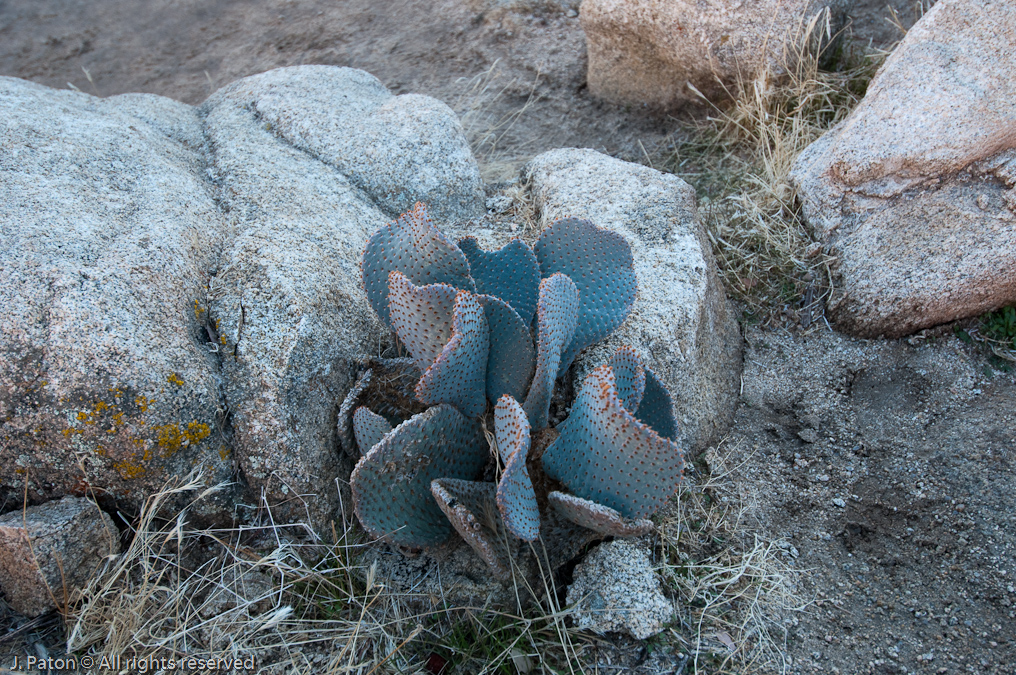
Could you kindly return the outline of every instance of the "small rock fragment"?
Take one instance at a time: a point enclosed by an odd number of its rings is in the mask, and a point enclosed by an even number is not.
[[[674,605],[663,595],[660,583],[653,571],[649,556],[644,549],[629,541],[616,540],[599,546],[574,570],[574,581],[568,589],[566,598],[567,604],[576,606],[575,623],[581,629],[588,629],[597,633],[624,632],[638,639],[645,639],[660,632],[675,613]]]
[[[8,513],[0,518],[0,588],[12,608],[24,615],[34,617],[72,601],[76,593],[86,584],[105,558],[119,552],[119,534],[110,517],[85,498],[65,497],[59,500]]]

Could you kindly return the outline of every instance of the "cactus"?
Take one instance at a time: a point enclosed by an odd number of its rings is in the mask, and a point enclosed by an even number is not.
[[[564,218],[550,225],[543,233],[534,248],[543,279],[560,272],[568,276],[577,286],[581,302],[578,321],[574,337],[561,358],[561,370],[566,370],[580,350],[605,338],[624,322],[634,303],[637,291],[637,285],[630,248],[625,240],[618,234],[594,227],[588,221],[575,218]]]
[[[646,534],[652,531],[654,526],[650,519],[627,519],[615,510],[585,499],[561,492],[553,491],[548,494],[548,503],[559,515],[574,523],[603,535],[625,537]]]
[[[526,464],[530,443],[530,426],[525,413],[516,400],[506,394],[499,400],[494,412],[495,437],[504,467],[496,492],[497,505],[506,526],[515,536],[527,541],[534,541],[538,537],[540,524],[538,507],[533,486]]]
[[[391,324],[424,374],[416,387],[417,398],[427,406],[450,402],[470,418],[483,413],[489,341],[489,331],[484,311],[475,294],[458,290],[446,284],[416,286],[397,270],[389,274]]]
[[[527,325],[511,306],[497,297],[479,294],[478,299],[483,307],[489,328],[490,342],[486,375],[486,392],[488,400],[495,404],[505,393],[521,400],[528,390],[536,367],[536,351]]]
[[[503,531],[504,527],[496,513],[495,498],[495,486],[491,483],[444,478],[431,481],[431,492],[439,507],[457,532],[497,574],[505,576],[508,572],[506,563],[508,556],[502,543],[505,539]]]
[[[425,205],[418,203],[412,211],[408,212],[393,223],[380,229],[368,240],[361,266],[361,276],[368,300],[374,310],[387,326],[391,326],[388,297],[390,272],[398,270],[415,284],[426,285],[442,283],[463,290],[475,291],[475,285],[469,274],[469,264],[461,250],[438,230],[429,219]]]
[[[554,383],[559,373],[562,352],[571,341],[577,324],[579,304],[577,288],[570,278],[563,274],[555,274],[541,282],[537,314],[539,342],[536,369],[532,387],[525,401],[525,409],[533,428],[540,429],[547,426],[547,420]]]
[[[427,219],[421,204],[369,238],[362,265],[363,283],[371,305],[407,349],[412,361],[373,361],[340,407],[339,434],[345,451],[360,458],[350,480],[357,516],[368,532],[410,549],[433,546],[457,531],[496,572],[504,574],[518,541],[535,541],[541,534],[570,540],[564,551],[592,536],[631,536],[652,531],[652,515],[675,490],[684,464],[670,397],[662,383],[631,347],[623,347],[582,381],[567,420],[548,430],[555,383],[581,350],[606,336],[623,323],[634,303],[637,288],[630,248],[623,238],[580,219],[566,218],[548,226],[532,249],[517,239],[495,252],[484,252],[471,236],[454,245]],[[497,484],[476,480],[493,458],[480,421],[490,416],[488,402],[493,406],[493,438],[503,468]],[[530,458],[531,433],[537,432],[536,455]],[[569,534],[570,522],[587,534]],[[548,478],[570,491],[555,490]],[[377,376],[382,369],[399,376]]]
[[[515,310],[526,326],[531,324],[536,307],[540,277],[540,268],[533,250],[516,238],[497,252],[486,252],[480,249],[474,237],[467,237],[459,241],[459,246],[468,260],[470,274],[475,282],[476,291],[481,294],[493,296],[501,299]]]
[[[391,424],[383,417],[373,412],[365,406],[359,406],[353,416],[353,432],[358,447],[367,449],[368,451],[393,429]]]
[[[413,548],[441,543],[452,533],[452,527],[430,493],[430,482],[438,478],[455,478],[471,480],[477,477],[487,460],[489,450],[478,421],[465,417],[450,405],[443,404],[431,408],[402,423],[369,450],[358,462],[351,475],[355,512],[363,527],[376,536],[385,538],[392,543]]]
[[[548,476],[563,483],[574,495],[614,509],[626,518],[646,518],[657,510],[675,491],[683,470],[683,453],[676,443],[660,436],[625,408],[619,396],[610,365],[603,365],[593,370],[584,381],[573,405],[571,414],[559,427],[560,437],[543,452],[543,468]]]

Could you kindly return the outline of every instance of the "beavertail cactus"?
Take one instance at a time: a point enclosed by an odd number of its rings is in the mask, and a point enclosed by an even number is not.
[[[431,481],[431,491],[439,507],[457,532],[498,575],[508,574],[507,560],[509,556],[503,543],[506,539],[504,525],[497,513],[495,502],[495,486],[491,483],[444,478]]]
[[[427,214],[426,206],[418,203],[415,208],[390,225],[381,228],[368,240],[361,267],[362,280],[371,306],[385,324],[391,326],[388,298],[390,272],[398,270],[415,284],[427,285],[441,283],[460,289],[474,291],[476,286],[469,274],[469,265],[462,251],[444,236],[433,224]]]
[[[530,325],[536,309],[538,287],[540,280],[540,268],[535,254],[532,249],[520,240],[514,240],[498,251],[486,252],[481,250],[474,237],[467,237],[459,241],[459,246],[468,260],[470,275],[474,280],[477,293],[499,298],[513,308],[526,326]]]
[[[540,524],[538,507],[532,482],[526,464],[530,443],[530,427],[525,413],[517,401],[506,394],[499,400],[494,412],[495,439],[504,467],[497,489],[496,498],[498,508],[509,531],[521,539],[533,542],[538,537]]]
[[[554,384],[559,372],[563,352],[572,340],[576,329],[580,304],[577,287],[569,277],[563,274],[554,274],[541,282],[537,314],[538,336],[538,349],[536,367],[532,387],[525,401],[525,409],[532,426],[538,430],[546,426]]]
[[[506,394],[518,399],[524,398],[532,380],[536,362],[536,353],[531,335],[526,323],[510,305],[498,298],[488,295],[479,295],[478,299],[484,309],[489,331],[490,342],[486,375],[486,391],[488,400],[494,403]]]
[[[452,533],[452,527],[430,494],[430,484],[434,479],[445,477],[472,480],[478,476],[489,456],[489,449],[478,421],[465,417],[449,404],[434,407],[402,423],[369,450],[356,465],[351,476],[355,511],[362,525],[370,532],[395,544],[413,548],[435,544],[445,540]]]
[[[625,537],[646,534],[652,531],[654,526],[650,519],[628,519],[615,510],[603,505],[562,492],[553,491],[548,494],[549,504],[558,514],[572,522],[606,536]]]
[[[561,371],[566,370],[580,350],[605,338],[625,321],[634,303],[638,291],[630,247],[621,235],[594,227],[586,220],[575,218],[564,218],[550,225],[543,233],[534,248],[544,279],[559,272],[568,276],[577,286],[581,303],[575,335],[561,358]]]
[[[358,407],[353,416],[353,430],[356,443],[361,448],[370,449],[392,430],[391,424],[383,417],[373,412],[365,406]]]
[[[675,442],[663,438],[626,408],[618,394],[615,376],[610,365],[603,365],[593,370],[585,379],[573,405],[571,415],[559,426],[560,436],[543,454],[543,467],[548,476],[563,483],[576,496],[613,508],[625,518],[645,518],[654,513],[675,492],[683,470],[683,452]]]
[[[623,238],[580,219],[566,218],[548,226],[533,248],[516,239],[494,253],[483,251],[471,236],[454,245],[428,220],[422,204],[375,234],[368,243],[362,266],[364,286],[371,304],[413,358],[396,373],[419,373],[415,379],[372,376],[368,369],[340,408],[339,432],[346,451],[360,457],[350,481],[358,518],[368,531],[406,548],[433,546],[457,531],[493,569],[503,574],[518,542],[565,534],[567,528],[593,536],[631,536],[652,530],[651,516],[675,491],[684,465],[670,395],[632,347],[623,347],[581,382],[568,418],[550,430],[555,384],[582,349],[605,337],[624,322],[638,293],[630,248]],[[374,400],[380,382],[400,381],[391,393],[398,406]],[[498,483],[479,480],[482,473],[491,474],[501,465]],[[535,457],[529,455],[534,438],[538,439]],[[420,413],[413,406],[433,406]]]

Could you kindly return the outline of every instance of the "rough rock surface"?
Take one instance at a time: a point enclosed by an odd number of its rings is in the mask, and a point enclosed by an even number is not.
[[[282,69],[241,80],[215,93],[201,108],[210,145],[210,170],[217,184],[220,203],[237,235],[225,252],[210,291],[211,313],[218,327],[227,399],[231,412],[239,467],[249,484],[286,518],[302,516],[321,526],[334,516],[338,497],[334,481],[339,472],[335,412],[350,384],[350,361],[376,352],[384,330],[363,295],[359,265],[367,238],[413,199],[428,199],[433,212],[459,217],[482,208],[479,176],[453,112],[430,98],[415,96],[391,97],[374,77],[352,69],[308,66]]]
[[[105,557],[119,552],[119,534],[110,517],[86,498],[65,497],[59,500],[9,513],[0,518],[0,588],[10,606],[26,616],[37,616],[72,600],[75,592],[83,588]]]
[[[1016,301],[1016,81],[1012,55],[1016,49],[1016,4],[985,0],[941,0],[912,29],[869,86],[866,97],[850,116],[802,153],[791,174],[812,231],[838,258],[838,289],[829,308],[840,328],[861,336],[899,336],[954,319],[975,315]]]
[[[393,218],[411,209],[418,200],[428,204],[433,218],[460,219],[483,215],[483,190],[478,167],[454,111],[437,99],[415,94],[393,96],[375,76],[361,70],[323,66],[305,66],[278,69],[241,80],[222,89],[204,105],[207,110],[225,99],[249,105],[252,118],[278,139],[342,173],[352,184],[364,191],[380,209]]]
[[[129,95],[100,99],[79,92],[59,91],[9,77],[0,79],[0,239],[0,389],[0,510],[20,504],[26,487],[31,503],[83,492],[88,485],[110,492],[125,509],[136,508],[171,475],[183,474],[200,464],[210,480],[228,479],[232,469],[219,429],[221,400],[215,356],[209,350],[199,304],[227,230],[203,173],[201,123],[192,107],[153,95]]]
[[[648,552],[633,541],[620,539],[600,545],[574,569],[574,580],[567,590],[566,603],[577,610],[574,619],[577,627],[599,633],[614,632],[626,632],[638,639],[646,639],[661,631],[674,614],[675,610],[671,602],[663,595],[660,582],[654,573]]]
[[[620,345],[631,345],[662,380],[674,398],[679,438],[688,448],[699,450],[726,430],[736,399],[741,360],[741,338],[730,310],[697,215],[693,189],[676,176],[661,173],[647,167],[617,160],[590,150],[565,149],[542,153],[524,168],[523,180],[529,184],[542,227],[564,216],[582,217],[625,237],[632,249],[639,289],[636,303],[627,321],[608,338],[585,350],[575,361],[575,381],[579,383],[586,373],[607,361]]]
[[[238,467],[258,504],[286,505],[278,515],[323,525],[335,515],[336,498],[335,409],[348,385],[350,360],[376,352],[383,331],[363,297],[358,266],[367,236],[420,199],[442,218],[461,219],[483,213],[483,191],[477,166],[453,111],[424,95],[392,96],[373,75],[347,68],[310,66],[281,69],[235,82],[212,96],[200,109],[153,95],[135,94],[99,99],[79,92],[57,91],[12,78],[1,78],[0,229],[7,245],[0,255],[0,419],[3,423],[0,463],[0,511],[20,503],[26,483],[33,503],[94,488],[110,494],[121,508],[136,509],[169,478],[202,465],[210,481],[229,480]],[[236,495],[222,493],[217,515],[228,516]]]
[[[723,98],[736,89],[738,81],[751,81],[756,72],[767,63],[777,66],[796,30],[825,8],[842,3],[825,0],[721,0],[717,2],[703,2],[696,0],[584,0],[580,12],[581,25],[587,37],[588,59],[587,81],[593,94],[613,102],[671,108],[699,99],[692,86],[710,99]]]

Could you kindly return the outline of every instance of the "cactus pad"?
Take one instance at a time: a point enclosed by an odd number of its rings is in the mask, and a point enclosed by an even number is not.
[[[636,414],[636,418],[646,424],[662,437],[676,442],[678,431],[678,426],[673,414],[673,404],[671,396],[663,384],[653,371],[646,367],[645,372],[646,383],[643,398]]]
[[[475,285],[469,273],[469,264],[461,250],[434,226],[427,214],[425,205],[417,203],[414,208],[392,223],[380,228],[367,242],[361,266],[361,276],[368,300],[382,321],[388,326],[392,325],[389,312],[389,273],[398,270],[416,285],[427,285],[441,283],[463,290],[475,291]]]
[[[553,223],[545,229],[534,248],[543,278],[559,272],[568,275],[577,286],[581,302],[579,321],[571,344],[567,346],[561,358],[561,370],[567,369],[578,352],[590,345],[606,337],[624,322],[634,303],[637,291],[637,284],[630,247],[621,235],[597,227],[587,220],[575,218],[564,218]]]
[[[548,503],[559,515],[576,524],[607,536],[626,537],[644,535],[654,530],[653,521],[646,519],[627,519],[615,510],[594,502],[561,492],[553,491],[548,494]]]
[[[486,390],[489,343],[489,330],[484,311],[476,295],[465,291],[459,291],[453,309],[452,333],[451,337],[439,355],[424,373],[416,387],[417,398],[424,404],[431,405],[450,403],[468,417],[476,417],[482,414],[486,407]]]
[[[352,424],[353,411],[357,406],[359,397],[371,382],[373,372],[369,369],[362,373],[348,393],[340,407],[338,415],[337,429],[341,447],[348,456],[357,460],[361,454],[358,449]]]
[[[683,453],[676,443],[660,436],[624,408],[617,392],[614,375],[609,364],[595,369],[585,378],[573,404],[570,416],[559,426],[560,436],[543,454],[543,467],[548,476],[561,482],[576,496],[610,507],[626,518],[645,518],[657,511],[676,490],[683,468]]]
[[[493,405],[502,395],[509,394],[517,399],[522,399],[527,392],[536,367],[536,353],[531,335],[527,326],[513,308],[498,298],[487,295],[476,296],[483,307],[490,334],[490,343],[486,374],[486,394]]]
[[[633,413],[638,410],[645,391],[647,376],[640,357],[630,346],[624,345],[617,350],[608,363],[613,373],[618,394],[625,409]]]
[[[476,292],[497,297],[509,304],[518,314],[526,326],[530,325],[536,309],[540,279],[540,269],[534,252],[528,245],[517,239],[513,240],[499,250],[492,252],[483,251],[473,237],[466,237],[457,243],[469,261],[470,273],[476,284]]]
[[[494,428],[498,449],[505,466],[497,488],[496,501],[505,525],[515,536],[527,541],[535,541],[539,534],[540,522],[538,506],[526,462],[530,444],[530,426],[524,411],[517,401],[508,394],[498,400],[494,413]]]
[[[425,371],[441,353],[452,335],[453,311],[458,290],[448,284],[439,284],[416,286],[408,277],[397,271],[392,271],[389,278],[390,295],[389,300],[391,324],[421,371]]]
[[[404,422],[387,435],[360,459],[352,473],[350,481],[356,514],[361,524],[375,536],[384,537],[392,544],[415,547],[437,544],[446,539],[453,530],[434,499],[430,491],[431,480],[446,477],[470,480],[476,478],[489,457],[489,448],[478,421],[466,418],[450,405],[438,405]]]
[[[365,454],[385,436],[392,428],[391,424],[383,417],[373,412],[365,406],[359,406],[353,416],[353,429],[356,442],[360,450],[361,454]]]
[[[432,481],[430,488],[436,502],[454,528],[462,537],[492,569],[495,574],[504,576],[509,574],[504,532],[495,506],[494,485],[490,483],[443,478]]]
[[[523,405],[532,427],[537,430],[547,427],[549,409],[554,383],[559,371],[563,371],[561,353],[572,340],[577,324],[580,300],[577,287],[567,275],[557,273],[541,281],[537,312],[538,334],[537,363],[532,385]]]

